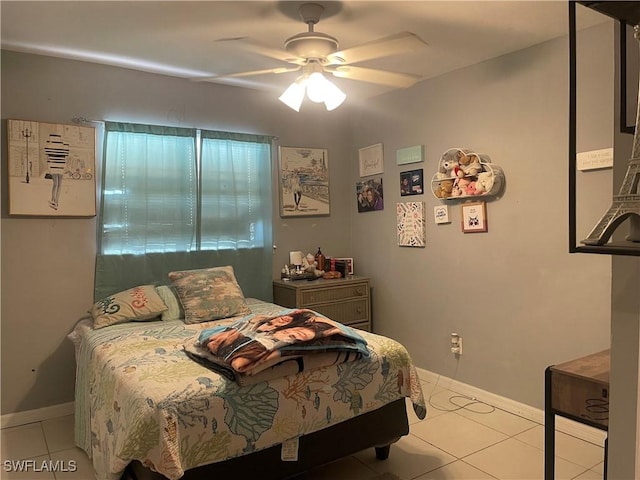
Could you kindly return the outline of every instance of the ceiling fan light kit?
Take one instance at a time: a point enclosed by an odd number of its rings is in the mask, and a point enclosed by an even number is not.
[[[339,89],[336,85],[331,82],[323,75],[321,65],[316,62],[312,62],[303,67],[303,74],[292,83],[278,99],[294,110],[298,112],[302,104],[305,94],[312,102],[319,103],[324,103],[327,110],[333,110],[342,104],[346,98],[346,94]]]
[[[284,103],[294,110],[299,111],[305,95],[312,101],[319,103],[323,102],[328,110],[333,110],[343,103],[347,95],[326,78],[325,74],[331,74],[336,77],[365,82],[397,88],[407,88],[416,83],[421,77],[405,73],[399,73],[351,65],[353,64],[388,56],[406,53],[427,46],[425,42],[412,32],[402,32],[340,51],[338,40],[328,34],[314,31],[314,25],[318,23],[325,7],[318,3],[304,3],[299,8],[302,19],[308,26],[308,31],[297,34],[285,40],[284,51],[274,51],[273,49],[254,46],[256,52],[296,66],[284,67],[220,75],[197,79],[201,81],[218,81],[226,79],[256,75],[288,73],[302,69],[303,74],[291,84],[279,98]]]

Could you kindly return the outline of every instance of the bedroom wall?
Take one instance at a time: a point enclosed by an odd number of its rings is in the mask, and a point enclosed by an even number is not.
[[[191,126],[277,135],[282,145],[330,148],[332,216],[293,220],[279,218],[274,190],[274,277],[288,257],[289,250],[314,251],[319,245],[327,255],[354,256],[357,274],[372,276],[374,330],[404,342],[420,367],[536,407],[541,407],[545,366],[609,347],[611,260],[606,256],[567,254],[567,40],[557,40],[420,83],[413,88],[374,99],[353,111],[346,106],[328,114],[313,109],[297,114],[280,104],[273,93],[256,92],[103,66],[2,51],[2,119],[19,118],[65,123],[76,117]],[[6,190],[3,184],[2,235],[2,415],[72,401],[74,365],[72,348],[65,336],[91,303],[95,246],[95,219],[15,219],[6,216]],[[459,206],[450,206],[451,224],[435,227],[431,212],[439,202],[429,194],[405,199],[425,201],[427,220],[427,248],[421,249],[399,248],[396,243],[395,203],[399,201],[398,172],[421,167],[428,181],[442,152],[454,145],[489,153],[504,169],[508,180],[504,196],[488,205],[489,233],[464,235],[459,230]],[[358,181],[357,148],[383,141],[385,150],[385,211],[356,214],[354,182]],[[611,171],[580,173],[579,183],[591,193],[582,197],[579,225],[592,226],[611,197]],[[418,144],[427,145],[427,160],[423,164],[395,165],[395,149]],[[610,91],[610,58],[592,67],[597,73],[587,91]],[[596,123],[584,144],[584,150],[611,147],[611,134]],[[606,123],[612,107],[609,98],[598,96],[592,121]],[[449,333],[457,330],[465,339],[463,356],[458,360],[449,353]],[[27,344],[30,356],[24,363],[10,361],[21,356]]]
[[[72,117],[204,128],[279,136],[279,145],[329,148],[332,216],[309,219],[283,219],[279,217],[277,192],[274,188],[274,276],[278,275],[291,250],[315,251],[319,244],[328,255],[350,256],[349,225],[351,218],[347,209],[342,208],[350,199],[346,162],[350,154],[345,133],[347,112],[343,108],[332,112],[306,105],[300,114],[279,103],[276,92],[261,92],[187,80],[88,63],[2,51],[2,138],[5,145],[6,119],[23,119],[70,124]],[[96,219],[20,218],[7,216],[6,151],[2,148],[1,293],[1,340],[2,414],[25,411],[73,401],[75,366],[71,342],[65,338],[75,323],[92,304],[95,255]]]
[[[352,208],[353,250],[358,271],[373,278],[373,319],[375,331],[396,338],[406,345],[420,367],[528,405],[543,408],[545,367],[608,348],[610,343],[611,294],[611,256],[568,254],[568,42],[565,37],[426,81],[407,91],[397,91],[374,100],[351,119],[354,148],[383,142],[385,211],[358,213]],[[461,234],[459,203],[449,203],[450,224],[435,225],[432,207],[443,204],[430,193],[429,183],[442,153],[452,147],[463,147],[486,153],[505,170],[506,185],[503,196],[487,204],[488,233]],[[612,147],[613,89],[613,26],[611,21],[580,37],[588,58],[580,58],[580,112],[579,151]],[[611,202],[612,170],[578,172],[578,225],[583,239]],[[395,204],[406,201],[424,201],[427,237],[425,248],[398,247],[395,234],[396,222]],[[424,168],[425,196],[399,197],[399,172]],[[426,162],[397,166],[395,156],[397,148],[426,144]],[[450,332],[463,336],[463,355],[457,359],[450,351]],[[354,184],[359,178],[355,166],[352,170]]]

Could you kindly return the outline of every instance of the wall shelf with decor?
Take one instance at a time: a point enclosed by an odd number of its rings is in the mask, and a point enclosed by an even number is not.
[[[451,148],[442,154],[438,167],[438,171],[433,175],[431,182],[431,189],[434,196],[441,200],[453,200],[496,196],[502,191],[505,181],[504,173],[501,167],[493,163],[489,155],[482,153],[476,153],[469,149],[457,148]]]
[[[640,133],[637,128],[638,118],[634,127],[628,129],[625,111],[632,109],[638,112],[636,105],[627,105],[629,99],[628,92],[629,84],[626,73],[629,61],[638,64],[638,42],[634,40],[633,50],[636,54],[629,56],[627,49],[627,40],[630,36],[630,29],[640,22],[640,8],[632,2],[609,1],[605,2],[585,1],[574,2],[570,0],[569,5],[569,252],[619,255],[640,256],[640,194],[638,187],[640,176]],[[620,103],[618,108],[620,113],[619,126],[622,133],[635,133],[631,155],[626,174],[617,194],[614,194],[609,207],[587,236],[578,241],[576,214],[577,206],[577,111],[577,34],[576,5],[580,5],[599,12],[618,21],[619,36],[614,54],[617,58],[619,80],[616,98]],[[630,234],[623,240],[611,238],[618,227],[630,223]],[[638,89],[638,78],[633,81]]]

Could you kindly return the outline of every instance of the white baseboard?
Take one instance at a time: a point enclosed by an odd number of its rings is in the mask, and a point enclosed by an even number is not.
[[[0,428],[4,429],[5,428],[18,426],[41,421],[74,414],[74,402],[69,402],[48,407],[3,415],[0,418]]]
[[[424,369],[416,368],[420,379],[437,385],[463,395],[474,398],[492,406],[535,422],[544,425],[544,411],[516,401],[483,390],[447,377],[442,376]],[[603,447],[606,432],[556,415],[556,430]]]

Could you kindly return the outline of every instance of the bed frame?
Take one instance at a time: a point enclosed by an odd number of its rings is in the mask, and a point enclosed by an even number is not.
[[[251,454],[212,464],[199,467],[186,471],[181,480],[197,480],[217,478],[252,478],[257,471],[261,480],[282,480],[365,449],[375,447],[377,459],[383,460],[388,457],[391,444],[409,433],[406,400],[402,398],[373,411],[334,425],[328,428],[301,437],[299,442],[298,461],[281,461],[281,446],[277,445]],[[166,477],[145,467],[138,461],[134,461],[127,468],[121,480],[167,480]]]

